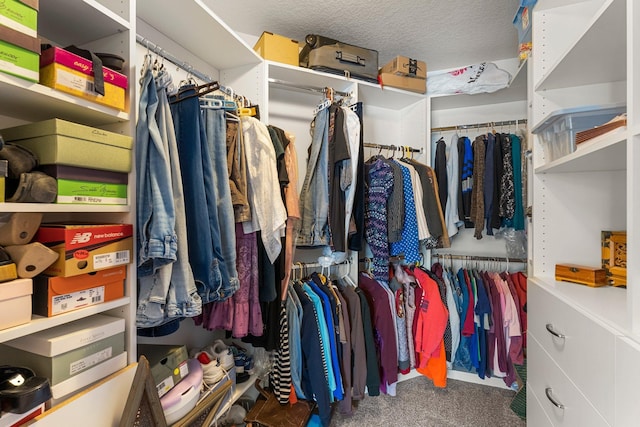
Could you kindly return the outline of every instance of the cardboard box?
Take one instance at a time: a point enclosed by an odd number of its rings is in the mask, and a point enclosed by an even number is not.
[[[298,41],[276,34],[270,32],[264,31],[254,47],[254,50],[262,57],[267,60],[283,63],[295,66],[299,66],[299,46]]]
[[[33,313],[42,316],[50,317],[93,305],[111,301],[124,297],[124,281],[126,277],[126,266],[121,266],[92,273],[69,277],[50,277],[41,275],[34,277]]]
[[[32,279],[16,279],[11,281],[0,283],[0,329],[5,329],[30,322],[32,313],[31,304],[33,285]]]
[[[395,58],[386,64],[380,69],[380,73],[387,73],[416,78],[426,79],[427,73],[427,67],[425,62],[414,59],[404,56],[396,56]]]
[[[52,165],[43,165],[37,168],[50,176],[51,176],[57,179],[62,179],[78,181],[85,181],[105,183],[116,184],[128,184],[128,174],[123,172],[118,172],[94,169],[64,165],[54,164]]]
[[[0,9],[0,25],[10,28],[34,38],[37,37],[38,11],[39,6],[38,1],[33,1],[27,0],[23,1],[13,0],[4,0]]]
[[[97,314],[79,320],[61,325],[42,331],[11,340],[5,343],[14,348],[39,354],[50,357],[61,354],[98,341],[117,334],[125,330],[125,319],[101,314]]]
[[[45,86],[103,105],[125,111],[125,90],[107,82],[104,83],[104,96],[94,92],[94,78],[74,69],[56,63],[40,68],[40,83]]]
[[[122,110],[126,109],[125,93],[128,86],[128,80],[125,75],[103,66],[104,86],[104,96],[94,91],[94,75],[92,61],[58,47],[51,47],[42,53],[40,60],[40,83],[58,90],[104,105]]]
[[[33,239],[44,244],[60,254],[57,261],[45,270],[44,274],[67,277],[87,273],[130,263],[133,250],[133,239],[132,234],[133,228],[131,224],[102,224],[98,225],[88,224],[46,224],[41,226]]]
[[[57,179],[57,193],[56,203],[63,204],[89,204],[112,205],[127,205],[127,196],[128,186],[125,184],[117,184],[61,179]]]
[[[39,69],[40,51],[40,42],[37,38],[31,37],[15,30],[0,25],[0,71],[37,83],[40,77]]]
[[[422,94],[426,93],[426,79],[417,78],[395,75],[397,74],[386,73],[382,73],[379,75],[379,79],[383,87],[386,86],[402,89],[413,92],[421,93]]]
[[[36,406],[20,414],[8,412],[0,412],[0,427],[18,427],[25,424],[29,421],[42,414],[45,410],[45,403]]]
[[[185,346],[173,345],[164,345],[140,344],[137,346],[138,356],[143,355],[148,359],[154,381],[157,387],[159,396],[161,397],[188,375],[188,354]]]
[[[123,352],[74,376],[51,387],[52,397],[53,395],[52,405],[57,405],[62,402],[64,397],[108,376],[127,366],[127,352]]]
[[[67,346],[69,350],[63,353],[51,352],[38,353],[32,350],[26,350],[14,347],[8,342],[1,345],[0,349],[2,353],[3,363],[14,364],[31,368],[39,376],[47,377],[53,386],[106,361],[124,352],[125,341],[124,332],[124,322],[114,323],[114,327],[109,330],[103,338],[82,346],[80,341],[73,339],[68,340]],[[41,341],[64,339],[64,333],[75,333],[71,329],[61,330],[57,328],[51,328],[39,336]],[[76,327],[83,328],[81,323]]]
[[[0,131],[5,141],[24,146],[32,150],[37,157],[41,165],[56,164],[127,173],[132,169],[132,152],[133,138],[128,136],[66,121],[59,119],[51,119],[39,122],[4,129]]]

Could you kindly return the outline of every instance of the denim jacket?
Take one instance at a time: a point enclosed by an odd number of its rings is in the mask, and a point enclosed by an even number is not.
[[[300,195],[301,220],[299,224],[296,246],[318,246],[329,245],[331,237],[328,222],[329,191],[328,186],[328,127],[329,109],[326,108],[318,112],[314,120],[312,143],[304,182]]]

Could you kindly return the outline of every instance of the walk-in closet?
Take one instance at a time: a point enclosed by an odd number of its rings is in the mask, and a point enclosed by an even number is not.
[[[250,427],[323,426],[634,426],[640,424],[637,389],[640,351],[639,232],[640,85],[638,80],[640,7],[635,0],[491,0],[478,5],[463,1],[338,2],[248,1],[225,4],[211,0],[5,0],[0,15],[0,426],[245,426]]]

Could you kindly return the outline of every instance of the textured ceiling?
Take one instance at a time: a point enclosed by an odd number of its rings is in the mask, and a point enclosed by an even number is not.
[[[239,0],[233,1],[203,0],[224,22],[237,32],[258,37],[265,30],[303,42],[306,34],[317,34],[378,51],[380,67],[398,54],[426,61],[429,72],[482,62],[517,57],[517,33],[512,23],[513,17],[519,5],[519,0],[394,0],[384,2],[377,0],[268,0]]]

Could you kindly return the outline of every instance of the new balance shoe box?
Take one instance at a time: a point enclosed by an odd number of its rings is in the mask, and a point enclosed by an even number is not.
[[[38,275],[33,279],[34,283],[33,304],[32,308],[33,314],[50,317],[98,304],[115,300],[124,297],[124,284],[126,277],[126,266],[119,266],[90,273],[69,277],[53,277]]]
[[[5,141],[24,146],[34,152],[38,159],[40,165],[66,165],[85,168],[127,173],[131,170],[133,137],[59,119],[50,119],[44,121],[7,128],[0,131]]]
[[[39,168],[43,172],[57,179],[57,193],[56,203],[65,204],[89,204],[112,205],[127,205],[128,177],[127,173],[116,172],[62,165],[47,165]]]
[[[59,254],[58,260],[44,271],[45,275],[68,277],[92,272],[108,268],[129,264],[133,251],[132,224],[45,224],[40,226],[33,240],[43,244],[55,251]]]
[[[137,348],[138,352],[138,356],[144,355],[149,362],[151,373],[157,388],[159,396],[163,396],[189,374],[188,361],[188,354],[185,346],[173,345],[138,344]]]
[[[37,83],[40,78],[39,68],[40,56],[40,40],[36,37],[28,35],[6,26],[0,25],[0,71]]]
[[[39,376],[47,377],[52,387],[52,394],[55,399],[87,384],[86,381],[69,381],[75,376],[94,368],[111,359],[124,353],[125,339],[125,324],[124,319],[105,315],[95,315],[6,342],[0,347],[3,363],[14,364],[31,368]],[[112,372],[103,372],[105,377]]]
[[[3,0],[0,9],[0,25],[7,27],[31,37],[36,38],[38,34],[37,30],[39,2],[38,0]]]
[[[5,329],[27,323],[31,321],[32,310],[31,306],[32,296],[32,279],[17,279],[6,282],[0,283],[0,330]]]
[[[126,110],[126,92],[129,81],[125,75],[103,66],[104,86],[104,96],[95,91],[93,65],[91,61],[59,47],[52,47],[42,52],[40,59],[40,83],[51,88],[103,105],[121,110]]]

